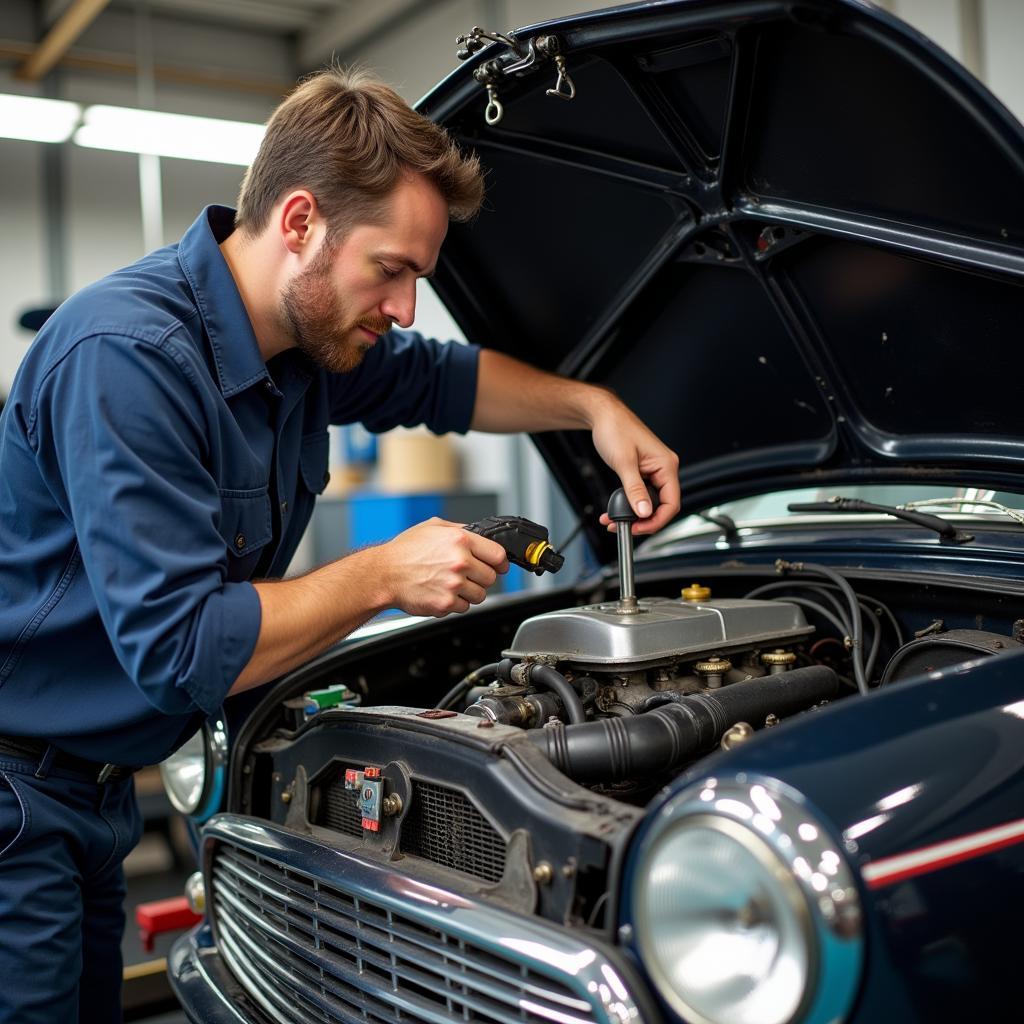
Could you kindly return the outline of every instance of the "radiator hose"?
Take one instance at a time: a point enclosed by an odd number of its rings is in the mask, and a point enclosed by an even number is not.
[[[645,777],[674,769],[713,749],[728,729],[743,720],[759,728],[770,713],[782,718],[808,708],[838,693],[839,682],[834,670],[824,666],[810,666],[756,679],[730,684],[716,691],[683,696],[677,701],[636,716],[608,718],[592,722],[530,731],[529,737],[561,772],[578,782],[612,782]]]
[[[525,674],[533,686],[554,692],[560,698],[571,723],[580,724],[586,724],[586,718],[584,708],[580,698],[566,677],[550,666],[539,664],[532,664]]]

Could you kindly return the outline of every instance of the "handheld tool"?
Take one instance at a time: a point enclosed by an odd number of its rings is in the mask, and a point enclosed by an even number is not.
[[[465,529],[497,542],[505,549],[510,562],[539,576],[545,571],[556,573],[562,568],[565,558],[550,545],[548,530],[544,527],[520,516],[496,515],[465,525]]]

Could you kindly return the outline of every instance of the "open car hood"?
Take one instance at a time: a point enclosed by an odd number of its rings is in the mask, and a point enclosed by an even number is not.
[[[418,105],[479,155],[487,171],[488,199],[475,223],[451,227],[436,277],[437,291],[469,338],[552,370],[613,388],[681,457],[685,510],[771,489],[845,481],[907,479],[1024,489],[1024,372],[1024,129],[990,93],[944,52],[886,12],[852,0],[773,2],[687,0],[632,5],[514,32],[522,56],[500,42],[485,45]],[[535,438],[601,552],[608,540],[594,520],[615,483],[583,432]],[[558,71],[542,37],[555,37],[576,98],[553,97]],[[494,125],[485,122],[487,62],[504,116]]]

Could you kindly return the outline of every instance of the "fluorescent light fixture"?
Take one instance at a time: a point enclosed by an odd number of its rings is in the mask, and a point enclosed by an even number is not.
[[[74,141],[83,147],[247,166],[253,161],[265,131],[264,126],[259,124],[104,105],[86,107],[83,125],[75,132]]]
[[[70,136],[81,115],[81,106],[73,102],[10,94],[0,94],[0,137],[30,141],[57,143],[66,141]]]
[[[88,106],[82,114],[82,106],[74,102],[0,93],[0,137],[50,143],[64,142],[74,133],[74,142],[85,147],[246,166],[254,159],[265,130],[260,124],[103,105]]]

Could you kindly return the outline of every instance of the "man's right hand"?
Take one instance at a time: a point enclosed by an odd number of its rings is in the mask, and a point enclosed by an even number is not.
[[[261,605],[261,627],[254,654],[230,690],[233,694],[276,678],[318,654],[386,608],[398,608],[410,614],[440,617],[482,602],[499,574],[509,570],[505,551],[497,542],[464,530],[462,525],[434,518],[401,533],[390,542],[362,549],[302,577],[277,581],[259,581],[254,584]]]
[[[460,525],[434,517],[405,531],[376,550],[377,557],[382,560],[381,581],[390,597],[390,604],[410,614],[441,617],[453,612],[465,612],[471,605],[480,604],[499,575],[508,572],[509,564],[504,548],[497,542],[467,531]]]

